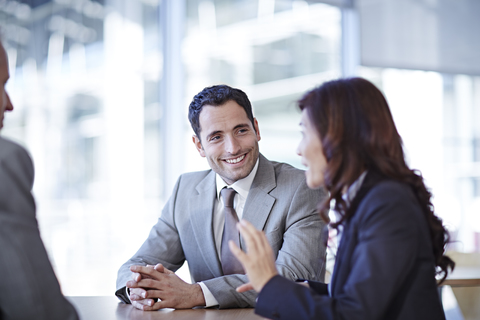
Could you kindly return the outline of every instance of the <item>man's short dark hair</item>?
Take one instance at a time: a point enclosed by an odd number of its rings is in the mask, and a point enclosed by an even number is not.
[[[239,104],[245,111],[254,128],[254,119],[251,104],[246,94],[241,90],[225,85],[217,85],[205,88],[195,96],[189,106],[189,121],[197,137],[200,139],[200,133],[201,129],[199,119],[202,108],[206,105],[211,106],[220,106],[232,100]]]

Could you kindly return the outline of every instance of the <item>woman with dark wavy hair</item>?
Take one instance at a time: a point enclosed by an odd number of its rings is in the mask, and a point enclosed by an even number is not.
[[[273,319],[445,319],[437,288],[435,274],[443,274],[443,280],[454,266],[454,262],[444,254],[448,234],[439,218],[434,214],[430,193],[424,183],[421,174],[407,166],[401,140],[384,96],[373,84],[362,78],[333,80],[306,93],[298,103],[302,112],[301,125],[303,137],[297,150],[306,168],[307,185],[311,188],[326,187],[330,194],[329,199],[319,205],[319,211],[324,220],[328,221],[329,204],[334,200],[334,209],[340,219],[330,225],[340,231],[341,239],[330,285],[308,281],[308,287],[296,284],[278,275],[274,262],[274,258],[266,237],[243,219],[238,226],[247,246],[247,253],[242,251],[232,243],[230,247],[243,265],[250,282],[236,289],[242,291],[253,289],[259,292],[256,308],[256,314]]]

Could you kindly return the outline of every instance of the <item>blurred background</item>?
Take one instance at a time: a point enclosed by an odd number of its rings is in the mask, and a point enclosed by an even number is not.
[[[300,137],[298,124],[300,117],[294,103],[305,91],[329,79],[358,75],[373,81],[386,95],[407,152],[409,164],[422,172],[433,194],[437,214],[443,218],[455,241],[451,248],[463,252],[480,252],[480,28],[480,0],[331,0],[325,1],[267,0],[0,0],[0,28],[9,59],[11,78],[7,87],[16,110],[6,116],[2,135],[23,144],[32,154],[36,171],[34,190],[41,233],[65,295],[113,295],[117,270],[139,247],[156,221],[178,175],[184,172],[209,168],[207,162],[198,155],[191,141],[192,132],[187,119],[187,108],[192,97],[206,86],[223,83],[243,89],[252,101],[262,136],[259,149],[268,158],[301,167],[295,150]]]

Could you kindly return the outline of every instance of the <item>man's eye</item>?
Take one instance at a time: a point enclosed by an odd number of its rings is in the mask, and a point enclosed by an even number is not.
[[[220,136],[213,136],[210,140],[212,141],[220,139]]]

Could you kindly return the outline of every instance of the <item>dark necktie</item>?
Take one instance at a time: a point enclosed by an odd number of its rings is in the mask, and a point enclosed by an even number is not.
[[[224,275],[233,274],[243,274],[245,273],[241,264],[229,249],[228,243],[231,239],[240,248],[240,237],[238,229],[236,228],[236,224],[238,221],[238,217],[234,208],[233,207],[236,191],[231,188],[223,188],[220,193],[222,197],[224,205],[223,212],[225,216],[225,221],[221,249],[221,257],[222,267]]]

